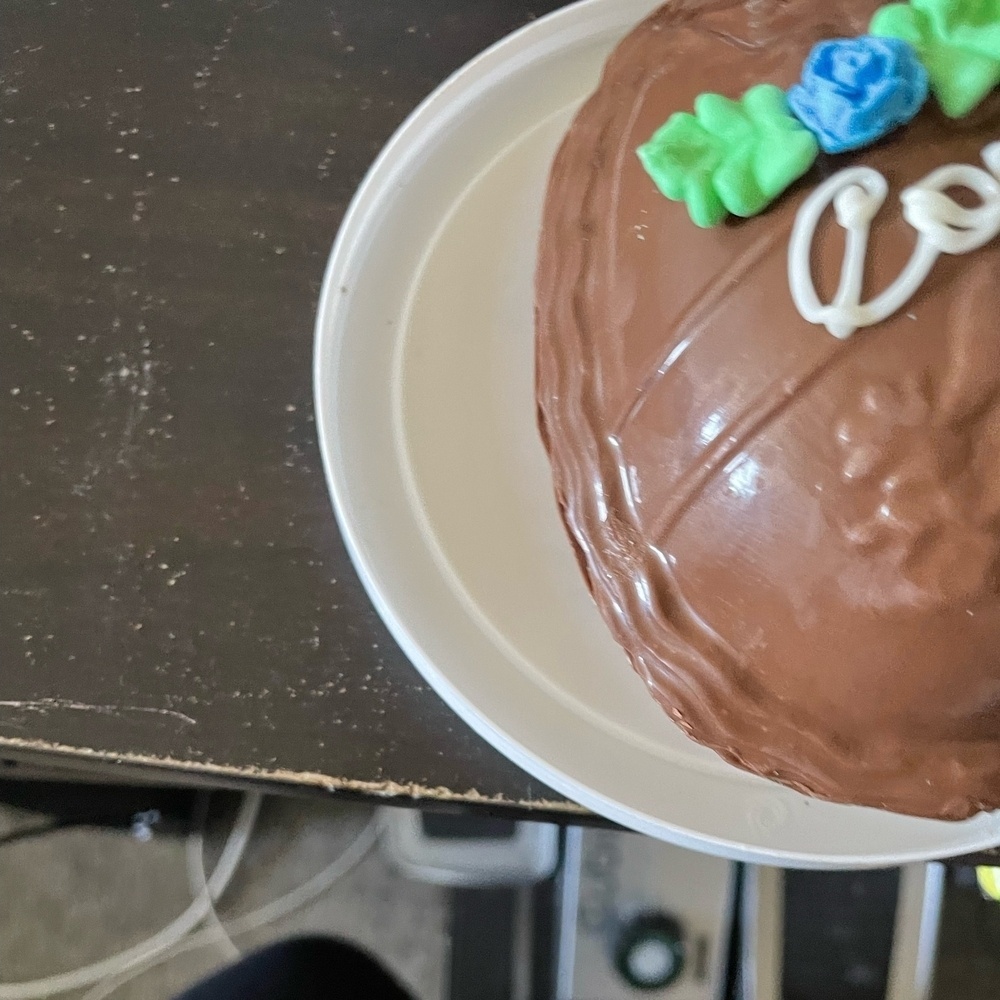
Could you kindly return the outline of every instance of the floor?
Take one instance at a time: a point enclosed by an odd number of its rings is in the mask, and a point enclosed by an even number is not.
[[[144,844],[126,832],[68,829],[0,848],[0,981],[7,983],[50,977],[111,956],[153,934],[181,914],[193,899],[186,862],[186,838],[157,835]],[[449,947],[445,891],[400,878],[375,845],[324,894],[288,917],[234,937],[241,950],[301,932],[319,932],[350,939],[377,953],[419,1000],[442,1000]],[[303,885],[362,838],[355,852],[372,842],[376,815],[371,808],[294,800],[266,799],[244,858],[217,909],[223,922],[238,918]],[[205,933],[200,947],[188,948],[126,980],[107,979],[101,989],[82,988],[61,995],[72,1000],[165,1000],[229,960],[218,934]],[[210,815],[204,852],[211,872],[233,815]],[[12,809],[0,809],[0,835],[32,820]]]
[[[376,953],[418,1000],[444,1000],[449,952],[449,919],[447,890],[405,879],[394,870],[377,844],[378,813],[370,808],[324,801],[266,799],[256,823],[254,834],[216,911],[241,951],[299,933],[317,932],[349,939]],[[146,843],[127,832],[85,829],[62,830],[14,844],[0,845],[0,983],[9,984],[55,976],[118,954],[157,933],[184,911],[201,887],[191,884],[188,837],[156,834]],[[961,871],[953,871],[946,902],[934,1000],[975,1000],[1000,996],[1000,907],[981,900]],[[208,929],[158,961],[119,977],[106,970],[99,983],[59,994],[73,1000],[166,1000],[231,959],[234,947],[217,930]],[[216,798],[205,823],[204,866],[213,871],[234,818],[235,798]],[[357,862],[308,902],[301,891],[284,908],[304,902],[287,915],[255,927],[271,914],[259,910],[314,882],[336,860]],[[37,822],[36,817],[0,806],[0,836]]]

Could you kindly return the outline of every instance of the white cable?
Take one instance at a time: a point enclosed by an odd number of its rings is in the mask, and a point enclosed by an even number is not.
[[[300,909],[320,896],[361,862],[376,844],[379,835],[380,825],[377,817],[373,817],[358,835],[338,857],[325,868],[297,888],[290,891],[277,899],[225,924],[229,933],[239,935],[270,924]]]
[[[217,944],[228,960],[237,960],[242,953],[229,936],[222,925],[215,904],[219,897],[209,890],[204,861],[204,830],[207,822],[212,793],[204,793],[199,808],[194,832],[187,838],[185,848],[189,887],[193,898],[199,898],[205,891],[209,891],[209,909],[203,922],[208,927],[215,928]]]
[[[40,1000],[56,994],[83,988],[119,975],[164,953],[181,941],[205,919],[211,907],[211,900],[220,896],[231,880],[247,846],[262,800],[260,793],[244,795],[238,814],[217,865],[204,889],[182,914],[156,934],[121,953],[72,971],[22,983],[0,983],[0,1000]]]
[[[239,935],[272,923],[300,909],[321,895],[358,865],[368,854],[377,842],[380,830],[380,821],[376,815],[361,831],[358,835],[338,857],[305,883],[271,902],[223,924],[227,935]],[[207,928],[178,942],[166,952],[151,958],[133,969],[119,973],[114,979],[98,985],[83,996],[82,1000],[105,1000],[123,985],[160,964],[187,952],[214,944],[217,932],[214,928]]]

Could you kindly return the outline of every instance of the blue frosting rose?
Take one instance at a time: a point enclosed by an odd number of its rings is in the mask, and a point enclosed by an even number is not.
[[[804,67],[801,83],[792,87],[788,95],[789,104],[800,121],[815,134],[824,152],[836,154],[866,146],[913,119],[928,98],[929,77],[914,48],[902,39],[864,36],[857,38],[821,42],[814,47]]]

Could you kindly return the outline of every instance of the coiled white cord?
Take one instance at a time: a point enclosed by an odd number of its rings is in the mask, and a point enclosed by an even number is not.
[[[203,889],[182,914],[156,934],[121,953],[72,971],[22,983],[0,983],[0,1000],[40,1000],[61,993],[94,985],[157,958],[174,947],[201,924],[214,908],[213,900],[219,898],[229,884],[246,849],[262,802],[262,796],[256,792],[244,796],[232,829],[228,837],[218,863]]]
[[[208,881],[204,861],[204,830],[207,822],[211,798],[210,793],[203,793],[196,816],[195,831],[186,839],[185,852],[189,887],[193,898],[197,898],[208,889]],[[242,954],[222,926],[215,904],[220,897],[209,890],[209,911],[203,923],[208,927],[215,927],[217,934],[217,945],[229,960],[236,960]]]
[[[231,937],[263,927],[295,912],[320,896],[361,862],[376,844],[380,831],[380,822],[376,815],[337,858],[305,883],[273,901],[230,921],[221,922],[219,928],[211,927],[185,937],[160,954],[123,969],[85,994],[82,1000],[105,1000],[119,988],[145,972],[188,951],[210,946],[219,942],[219,930],[232,945]]]

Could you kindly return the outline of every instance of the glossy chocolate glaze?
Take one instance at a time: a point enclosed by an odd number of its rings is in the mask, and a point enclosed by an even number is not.
[[[561,511],[600,612],[657,699],[686,733],[735,764],[818,797],[955,820],[1000,804],[1000,241],[966,257],[944,257],[905,311],[843,343],[802,319],[793,305],[787,279],[787,244],[797,208],[822,177],[859,162],[884,172],[892,192],[873,233],[868,296],[887,286],[902,270],[916,239],[899,214],[898,193],[942,164],[979,161],[980,149],[1000,137],[1000,98],[994,93],[965,121],[949,122],[931,102],[912,124],[878,146],[849,156],[823,158],[804,180],[761,216],[705,231],[693,227],[683,206],[664,200],[642,169],[633,150],[675,111],[689,109],[698,93],[712,89],[735,97],[757,82],[792,85],[811,46],[819,39],[864,34],[878,0],[675,0],[641,23],[609,59],[601,85],[573,123],[553,167],[541,239],[537,286],[537,401]],[[819,292],[828,302],[839,278],[843,233],[829,222],[820,234],[814,265]]]

